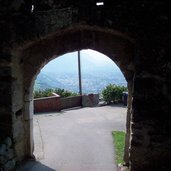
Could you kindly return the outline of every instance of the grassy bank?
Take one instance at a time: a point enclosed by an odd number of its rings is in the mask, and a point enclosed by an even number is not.
[[[124,152],[125,136],[125,132],[121,131],[113,131],[112,133],[115,149],[115,156],[116,162],[117,164],[122,163],[124,163],[123,158]]]

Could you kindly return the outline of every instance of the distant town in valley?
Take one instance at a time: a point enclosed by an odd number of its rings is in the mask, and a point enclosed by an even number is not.
[[[93,93],[101,93],[101,92],[106,86],[110,84],[114,84],[123,86],[127,86],[127,83],[122,73],[115,63],[109,58],[103,54],[93,50],[87,49],[89,50],[84,50],[80,51],[81,60],[81,64],[82,90],[84,94]],[[74,92],[79,92],[78,65],[78,59],[77,52],[72,52],[59,57],[46,64],[37,77],[35,81],[34,90],[39,90],[50,88],[60,88]]]

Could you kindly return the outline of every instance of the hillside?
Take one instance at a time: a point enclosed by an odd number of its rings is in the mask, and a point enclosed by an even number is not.
[[[81,51],[81,61],[82,81],[82,85],[83,93],[98,93],[107,85],[111,83],[112,84],[122,85],[126,86],[126,81],[123,75],[120,70],[113,61],[112,61],[107,57],[103,55],[91,50],[88,51],[84,50],[86,51]],[[75,52],[73,53],[69,53],[58,58],[50,62],[42,69],[35,82],[35,89],[56,88],[56,87],[61,88],[62,88],[76,92],[78,92],[78,72],[77,53]]]

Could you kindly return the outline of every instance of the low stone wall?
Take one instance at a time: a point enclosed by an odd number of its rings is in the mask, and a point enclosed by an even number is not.
[[[85,107],[93,107],[98,105],[99,101],[99,94],[89,94],[87,95],[83,95],[82,98],[82,106]]]
[[[10,171],[14,168],[16,163],[14,153],[12,146],[12,142],[11,138],[7,137],[4,141],[0,142],[0,171]]]
[[[61,109],[65,109],[70,108],[82,106],[82,96],[75,96],[71,97],[61,98]]]
[[[49,112],[58,111],[69,108],[77,107],[81,106],[86,107],[91,107],[96,106],[99,102],[99,95],[97,94],[87,94],[89,95],[71,96],[73,97],[60,98],[60,96],[53,96],[49,97],[41,98],[34,99],[34,113]]]
[[[50,96],[52,97],[47,97],[34,99],[34,113],[48,112],[59,111],[61,110],[61,102],[60,97],[56,96]]]

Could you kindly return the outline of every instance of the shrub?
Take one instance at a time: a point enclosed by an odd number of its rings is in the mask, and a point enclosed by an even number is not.
[[[53,90],[54,89],[46,89],[44,90],[36,90],[33,92],[34,98],[36,98],[47,97],[52,96]]]
[[[106,86],[106,88],[102,90],[103,100],[107,102],[108,103],[114,102],[113,103],[117,102],[121,102],[122,100],[123,91],[127,91],[127,88],[123,86],[113,85],[115,84],[108,84],[110,85]]]
[[[35,90],[33,94],[34,94],[34,98],[48,97],[54,95],[51,93],[55,93],[61,96],[62,97],[64,97],[75,96],[79,94],[70,91],[58,88],[54,88],[56,89],[51,89],[39,90]]]

